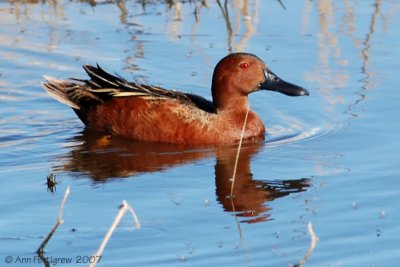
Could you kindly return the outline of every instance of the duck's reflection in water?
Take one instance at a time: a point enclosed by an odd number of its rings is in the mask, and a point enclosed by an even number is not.
[[[244,218],[242,222],[252,223],[269,220],[270,218],[268,202],[272,201],[277,198],[283,197],[290,194],[305,191],[310,184],[310,180],[306,178],[302,178],[291,180],[265,180],[265,176],[262,180],[253,179],[250,166],[251,162],[251,157],[257,153],[261,147],[262,143],[248,145],[242,147],[237,167],[233,192],[231,198],[231,182],[233,174],[233,167],[235,164],[237,150],[235,148],[217,153],[216,165],[215,166],[216,188],[217,199],[223,206],[225,211],[236,212],[236,215]],[[268,175],[266,170],[266,176]]]
[[[267,202],[289,194],[305,191],[309,184],[309,179],[305,178],[290,180],[277,180],[269,181],[265,179],[261,180],[253,179],[250,167],[251,158],[261,149],[264,143],[262,141],[243,145],[239,156],[233,193],[233,197],[230,197],[232,179],[237,151],[237,146],[225,147],[205,147],[139,142],[93,132],[86,130],[69,142],[76,144],[67,155],[62,156],[63,170],[78,173],[84,176],[90,176],[94,181],[99,182],[114,178],[131,177],[139,173],[158,172],[172,167],[197,161],[205,158],[216,157],[215,174],[217,200],[221,203],[225,211],[234,212],[238,216],[244,217],[243,221],[248,223],[270,220],[269,208]]]

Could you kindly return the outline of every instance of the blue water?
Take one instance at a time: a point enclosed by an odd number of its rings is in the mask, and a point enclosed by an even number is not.
[[[397,88],[400,51],[399,15],[400,5],[394,1],[276,1],[266,1],[222,1],[210,1],[172,4],[156,1],[87,2],[69,1],[46,2],[24,1],[0,1],[0,179],[3,189],[0,195],[0,262],[12,266],[43,266],[35,252],[55,222],[60,202],[67,187],[72,188],[63,213],[64,223],[59,227],[45,248],[45,257],[71,259],[76,266],[78,258],[94,254],[118,212],[118,207],[124,199],[133,207],[143,227],[135,230],[133,221],[127,213],[108,244],[98,266],[288,266],[299,263],[309,248],[311,238],[306,226],[310,221],[319,240],[305,266],[397,266],[400,253],[400,215],[398,178],[400,173],[399,140],[400,92]],[[71,109],[49,97],[41,87],[42,75],[85,78],[81,65],[98,63],[107,70],[117,72],[125,78],[195,93],[209,98],[212,69],[221,57],[236,51],[251,52],[264,59],[272,70],[286,80],[309,89],[310,97],[293,98],[270,92],[259,92],[250,96],[251,106],[263,119],[268,128],[266,141],[243,146],[237,173],[235,200],[228,198],[236,148],[196,148],[134,142],[87,132]],[[55,173],[57,184],[53,194],[46,186],[46,176]],[[72,266],[54,261],[49,266]]]

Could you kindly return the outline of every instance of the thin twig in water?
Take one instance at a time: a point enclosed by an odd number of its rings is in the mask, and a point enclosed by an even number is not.
[[[286,8],[282,1],[280,0],[278,0],[278,1],[284,10],[286,10]]]
[[[241,242],[245,252],[247,261],[247,266],[252,266],[252,260],[249,249],[248,247],[242,231],[239,220],[237,215],[235,215],[235,219],[239,234]],[[233,202],[232,198],[231,201],[232,205],[234,205]]]
[[[306,254],[297,264],[293,265],[295,267],[299,267],[305,264],[308,259],[312,254],[314,250],[319,239],[318,238],[313,229],[311,222],[309,222],[307,227],[311,238],[311,241],[310,246]]]
[[[248,106],[245,117],[241,134],[240,140],[238,146],[235,162],[233,173],[231,181],[230,202],[231,200],[232,211],[235,212],[235,207],[233,199],[234,198],[233,193],[234,185],[236,177],[236,174],[239,158],[240,153],[243,139],[247,122],[248,115],[250,107]],[[238,220],[237,215],[235,215],[235,218],[239,233],[243,248],[244,248],[246,254],[247,262],[247,266],[251,266],[252,260],[245,240],[240,226],[240,222]]]
[[[43,241],[37,251],[36,251],[39,257],[43,257],[43,252],[45,247],[52,236],[55,232],[59,225],[63,223],[62,217],[63,209],[69,194],[70,194],[70,187],[68,186],[66,190],[62,201],[60,205],[59,211],[56,223],[55,224],[47,236]]]
[[[108,242],[120,221],[127,211],[130,211],[132,215],[136,225],[136,228],[141,228],[141,226],[136,214],[131,206],[124,200],[121,205],[119,211],[119,212],[115,218],[113,223],[106,234],[95,255],[93,255],[93,258],[98,259],[100,259],[103,252]],[[100,260],[95,260],[88,266],[92,267],[96,266],[96,265],[99,261]]]
[[[249,112],[249,107],[248,105],[244,121],[240,139],[238,146],[235,162],[234,169],[232,177],[231,187],[230,194],[231,199],[233,196],[233,192],[236,175],[237,167],[239,159],[240,152],[244,135],[247,122],[247,120]]]
[[[134,221],[135,221],[136,227],[136,228],[140,229],[141,227],[141,225],[136,214],[131,206],[125,201],[124,202],[127,206],[128,204],[128,209],[130,211]]]

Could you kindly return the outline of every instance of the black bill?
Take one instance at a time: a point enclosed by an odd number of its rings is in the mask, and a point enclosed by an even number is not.
[[[279,78],[279,77],[269,70],[265,70],[265,72],[266,80],[262,83],[260,85],[260,89],[265,90],[275,91],[290,96],[302,96],[306,95],[307,96],[309,95],[309,91],[301,87],[287,82]]]

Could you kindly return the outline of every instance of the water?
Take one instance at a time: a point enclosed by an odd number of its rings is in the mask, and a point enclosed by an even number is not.
[[[0,199],[0,262],[11,258],[11,266],[42,266],[35,252],[55,222],[59,205],[67,186],[72,189],[63,213],[64,221],[45,248],[45,257],[54,257],[49,266],[69,266],[73,263],[56,262],[56,258],[70,259],[74,262],[94,254],[124,199],[133,206],[143,227],[135,230],[133,221],[127,213],[108,244],[98,266],[287,266],[298,263],[309,249],[310,239],[307,225],[310,221],[320,240],[305,265],[310,266],[396,266],[400,254],[398,188],[396,183],[400,172],[399,141],[400,120],[398,80],[400,34],[398,30],[400,5],[394,1],[306,1],[264,1],[228,1],[226,5],[215,1],[167,4],[162,1],[91,2],[63,1],[54,2],[26,1],[0,2],[0,177],[3,188]],[[42,75],[60,77],[84,77],[81,65],[99,63],[105,69],[117,72],[126,78],[191,92],[208,97],[212,71],[217,61],[232,50],[252,52],[265,60],[274,72],[286,80],[309,88],[311,97],[292,98],[270,92],[255,93],[250,97],[252,108],[262,117],[268,128],[267,141],[244,146],[240,156],[235,187],[237,198],[227,199],[237,148],[199,148],[131,142],[88,132],[68,107],[50,98],[41,87]],[[46,176],[55,173],[57,184],[53,194],[46,186]]]

